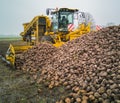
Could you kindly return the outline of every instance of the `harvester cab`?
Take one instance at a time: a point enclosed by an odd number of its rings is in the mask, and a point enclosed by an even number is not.
[[[51,15],[52,27],[53,32],[67,32],[67,34],[70,30],[70,26],[69,28],[70,25],[74,25],[74,16],[75,12],[79,11],[76,9],[62,8],[58,9],[60,10],[56,9],[51,9],[55,11],[51,11],[49,15],[50,17]],[[71,27],[72,29],[74,28],[72,27]]]
[[[54,37],[55,44],[53,44],[57,47],[62,45],[63,44],[68,41],[76,38],[83,34],[90,32],[90,23],[88,24],[85,23],[85,18],[86,20],[85,13],[83,12],[81,12],[77,9],[61,8],[59,9],[47,9],[46,12],[49,17],[50,19],[51,17],[51,25],[52,31],[53,31],[55,35],[54,34],[55,38]]]

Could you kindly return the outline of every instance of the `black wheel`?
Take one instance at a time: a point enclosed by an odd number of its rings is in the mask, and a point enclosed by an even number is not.
[[[31,35],[27,35],[26,37],[26,41],[29,42],[31,42]]]
[[[44,36],[41,38],[41,42],[49,42],[54,44],[55,43],[54,39],[50,36],[46,36],[48,35]]]

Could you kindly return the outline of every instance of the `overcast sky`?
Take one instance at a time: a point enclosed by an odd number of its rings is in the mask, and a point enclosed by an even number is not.
[[[46,14],[46,8],[54,8],[59,7],[57,8],[64,7],[71,8],[75,8],[79,9],[79,10],[84,12],[88,12],[93,15],[94,18],[96,22],[96,24],[101,25],[105,25],[110,22],[117,24],[120,24],[120,0],[0,0],[0,34],[5,34],[3,35],[9,34],[13,34],[18,35],[23,31],[23,27],[22,25],[23,23],[31,21],[33,17],[39,15]]]

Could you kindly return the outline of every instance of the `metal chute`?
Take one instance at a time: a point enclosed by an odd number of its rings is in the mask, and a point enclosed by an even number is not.
[[[13,46],[11,43],[6,53],[6,59],[7,63],[11,65],[12,66],[16,65],[15,64],[15,59],[16,55],[23,52],[24,51],[30,49],[28,48],[32,48],[32,46]]]

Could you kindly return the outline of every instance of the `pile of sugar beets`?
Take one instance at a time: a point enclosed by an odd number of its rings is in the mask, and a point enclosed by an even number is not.
[[[41,43],[37,45],[31,49],[18,56],[17,59],[16,65],[18,69],[21,69],[32,74],[34,79],[37,83],[43,83],[48,82],[47,84],[50,89],[61,85],[65,86],[66,91],[67,90],[71,90],[71,92],[66,98],[56,101],[56,103],[110,103],[120,103],[120,26],[113,26],[105,28],[104,28],[99,31],[86,34],[74,40],[68,42],[62,46],[58,48],[55,47],[50,44],[46,43]]]

